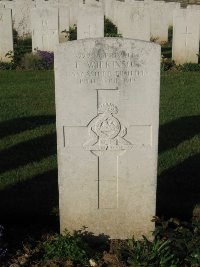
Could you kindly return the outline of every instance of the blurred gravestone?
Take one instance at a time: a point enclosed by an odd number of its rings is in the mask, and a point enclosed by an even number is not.
[[[31,9],[32,34],[32,50],[34,51],[38,50],[47,51],[54,51],[55,45],[59,44],[58,23],[58,8],[50,7],[43,7],[45,8],[40,7],[42,8],[37,8]]]
[[[0,61],[5,61],[9,62],[11,59],[5,56],[9,51],[13,52],[13,41],[12,24],[12,20],[11,9],[0,7]]]
[[[172,57],[176,64],[193,63],[198,63],[199,43],[200,24],[199,21],[199,10],[187,9],[177,9],[174,13],[173,32],[172,53]]]
[[[91,38],[104,37],[104,14],[102,4],[93,0],[92,4],[90,0],[89,3],[85,2],[81,2],[84,0],[81,0],[80,3],[79,9],[79,13],[77,25],[77,39]]]

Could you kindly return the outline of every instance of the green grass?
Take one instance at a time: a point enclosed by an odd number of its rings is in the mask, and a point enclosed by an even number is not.
[[[41,221],[42,217],[47,221],[49,217],[57,212],[58,202],[56,147],[54,88],[53,71],[36,72],[2,71],[0,75],[0,191],[0,223],[9,219],[14,223],[18,220],[26,222],[28,219]],[[159,145],[158,184],[157,201],[157,211],[158,215],[190,217],[194,205],[200,202],[199,166],[200,162],[200,108],[199,103],[200,73],[163,73],[161,80],[160,124]]]
[[[58,201],[57,171],[56,150],[55,113],[54,92],[54,83],[53,72],[26,72],[2,71],[0,74],[0,109],[1,111],[0,120],[0,203],[1,219],[6,220],[11,219],[25,221],[29,218],[34,219],[49,216],[54,211]]]

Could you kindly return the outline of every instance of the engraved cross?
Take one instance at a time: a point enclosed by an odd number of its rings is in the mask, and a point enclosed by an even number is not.
[[[185,38],[185,46],[187,46],[187,43],[188,35],[192,34],[191,31],[190,33],[187,25],[185,28],[185,31],[182,33],[180,34],[183,34]]]
[[[96,207],[99,209],[116,209],[118,206],[118,183],[120,170],[119,169],[121,156],[123,156],[126,151],[133,149],[133,145],[138,144],[142,146],[146,145],[151,145],[151,126],[147,125],[130,125],[127,131],[118,118],[118,108],[116,104],[110,103],[114,97],[114,92],[119,90],[110,90],[106,89],[104,90],[98,90],[102,92],[101,101],[98,98],[100,94],[97,89],[97,102],[98,110],[96,116],[85,126],[67,126],[63,127],[64,147],[68,148],[73,147],[76,149],[84,151],[90,151],[97,159],[98,168],[97,169],[97,202]],[[76,137],[82,135],[85,141],[81,143]],[[132,137],[131,142],[126,137],[128,132]],[[142,135],[147,142],[141,143],[141,137]],[[69,138],[74,140],[75,144],[70,144]],[[110,100],[110,102],[106,102],[106,98]]]

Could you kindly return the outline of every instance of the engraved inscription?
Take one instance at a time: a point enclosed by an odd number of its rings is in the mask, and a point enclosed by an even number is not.
[[[85,150],[99,151],[112,150],[127,150],[132,148],[132,144],[123,137],[127,134],[127,130],[126,127],[122,126],[118,119],[112,115],[118,113],[118,111],[117,107],[110,103],[104,103],[99,107],[98,114],[90,123],[89,126],[89,134],[91,138],[88,142],[86,142],[83,146]]]
[[[107,84],[103,86],[112,85],[110,84],[116,85],[119,83],[130,84],[134,84],[138,80],[142,79],[149,74],[148,70],[144,68],[144,63],[145,59],[139,59],[137,55],[131,51],[121,51],[117,53],[113,52],[105,52],[104,49],[97,49],[89,53],[80,53],[76,54],[76,59],[70,67],[66,72],[66,76],[70,79],[76,80],[77,83],[81,85],[89,85]]]

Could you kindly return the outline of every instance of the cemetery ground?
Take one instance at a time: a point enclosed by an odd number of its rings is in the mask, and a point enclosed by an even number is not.
[[[59,233],[58,210],[58,196],[57,173],[55,114],[54,78],[52,71],[0,71],[0,106],[1,110],[0,125],[0,173],[0,224],[5,227],[5,236],[7,252],[7,257],[1,266],[22,266],[72,266],[72,262],[47,261],[45,264],[43,260],[44,252],[43,241],[49,238],[53,240],[55,232]],[[196,204],[200,202],[199,164],[200,160],[200,119],[199,102],[200,72],[164,72],[161,77],[160,123],[159,136],[159,152],[157,198],[157,215],[162,216],[166,219],[173,217],[189,222],[194,215],[198,216],[199,210]],[[101,266],[125,266],[125,262],[119,251],[123,244],[112,242],[110,246],[110,252],[100,256]],[[200,254],[198,260],[184,265],[160,265],[155,264],[151,266],[200,266]],[[175,228],[180,226],[179,220],[171,222]],[[182,242],[186,244],[189,240],[183,238]],[[132,267],[135,261],[132,252]],[[77,257],[85,257],[78,252]],[[160,226],[164,227],[164,223],[160,222]],[[90,234],[85,232],[85,237]],[[167,259],[167,254],[162,257]],[[160,230],[159,235],[164,233]],[[2,249],[0,246],[0,254]]]

